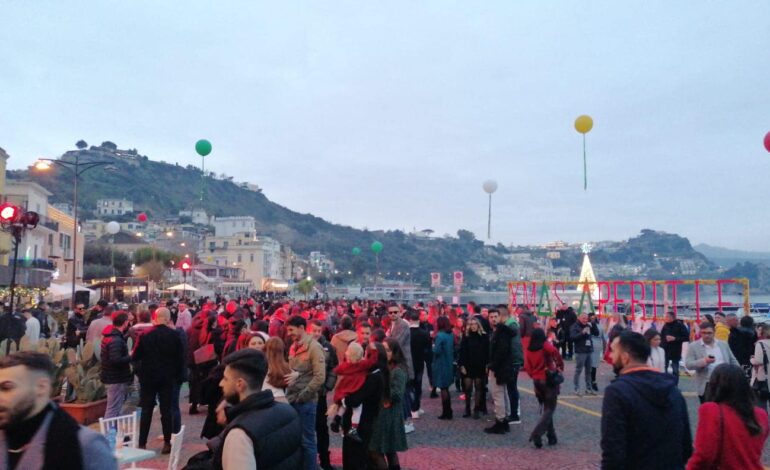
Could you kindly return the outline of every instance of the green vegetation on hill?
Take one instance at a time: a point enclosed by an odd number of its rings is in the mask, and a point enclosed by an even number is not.
[[[250,215],[255,217],[260,234],[270,236],[289,246],[303,257],[313,250],[329,254],[340,270],[372,274],[375,270],[375,258],[369,248],[376,239],[385,245],[380,257],[380,272],[410,272],[410,278],[426,284],[430,272],[437,271],[447,276],[452,270],[463,270],[467,261],[492,265],[506,262],[501,256],[506,251],[504,247],[487,248],[468,231],[459,231],[459,238],[418,239],[399,231],[371,231],[333,224],[313,215],[297,213],[270,201],[261,193],[242,188],[228,179],[217,179],[208,174],[205,181],[206,193],[204,208],[209,213],[220,217]],[[94,208],[98,199],[124,197],[133,201],[136,210],[146,212],[152,221],[175,215],[181,210],[200,207],[200,168],[153,161],[135,151],[120,151],[110,142],[105,142],[102,146],[79,150],[80,161],[112,161],[110,165],[83,173],[79,186],[79,207],[86,209]],[[22,170],[9,172],[10,178],[34,180],[53,193],[52,202],[72,202],[72,174],[65,169],[55,166],[50,171]],[[363,253],[356,258],[352,253],[352,247],[360,247]],[[475,279],[472,273],[465,269],[467,280],[472,283]],[[62,155],[63,160],[74,159],[73,152]],[[391,221],[382,221],[387,226]]]

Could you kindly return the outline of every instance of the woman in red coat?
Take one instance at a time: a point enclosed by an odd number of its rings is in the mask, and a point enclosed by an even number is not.
[[[764,410],[756,406],[756,399],[741,368],[735,365],[721,364],[714,369],[708,384],[706,402],[700,406],[694,452],[687,464],[687,470],[722,468],[720,469],[760,470],[764,468],[761,462],[762,450],[768,435],[768,416]]]
[[[549,386],[546,381],[547,376],[546,371],[563,371],[564,367],[563,361],[558,351],[551,343],[546,341],[546,332],[540,328],[536,328],[532,331],[525,359],[525,369],[533,380],[536,396],[541,407],[541,417],[531,434],[529,440],[534,443],[536,448],[542,448],[542,435],[547,432],[548,445],[556,445],[557,439],[553,423],[553,418],[559,392],[559,385]]]

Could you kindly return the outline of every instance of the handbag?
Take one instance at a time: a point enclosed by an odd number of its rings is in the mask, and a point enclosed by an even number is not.
[[[193,354],[194,364],[199,365],[216,361],[217,357],[214,346],[213,344],[208,343],[210,337],[210,333],[208,339],[207,337],[207,344],[205,344],[194,351]]]
[[[564,376],[556,367],[555,361],[553,359],[550,354],[543,352],[546,356],[545,360],[546,364],[546,386],[554,388],[564,382]]]
[[[765,381],[755,380],[753,384],[752,383],[752,388],[757,396],[761,400],[766,400],[770,399],[770,391],[767,380],[768,376],[768,357],[763,343],[759,342],[760,347],[762,348],[763,360],[763,366],[765,374]]]

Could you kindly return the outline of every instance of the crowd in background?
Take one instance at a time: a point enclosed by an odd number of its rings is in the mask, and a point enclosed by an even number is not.
[[[752,318],[718,313],[691,329],[670,310],[659,322],[632,321],[618,312],[602,317],[563,306],[551,317],[538,317],[526,307],[453,305],[438,302],[406,304],[384,301],[348,300],[307,300],[255,297],[178,299],[128,305],[101,300],[92,308],[78,304],[65,323],[55,324],[44,303],[22,308],[21,315],[0,316],[0,337],[33,343],[57,335],[66,348],[95,340],[101,347],[101,379],[107,390],[107,418],[121,415],[136,388],[141,415],[138,445],[146,448],[154,409],[159,408],[164,443],[161,453],[169,453],[171,436],[183,425],[180,398],[183,383],[189,383],[189,414],[207,413],[201,434],[210,449],[192,458],[187,468],[330,468],[329,431],[343,433],[343,468],[400,469],[399,454],[408,448],[407,435],[416,430],[415,422],[424,419],[423,390],[441,401],[441,420],[453,420],[452,391],[461,395],[465,419],[479,419],[491,412],[495,419],[483,432],[503,435],[521,421],[518,381],[521,371],[531,376],[541,412],[529,436],[535,448],[558,444],[554,416],[563,382],[564,361],[575,361],[572,385],[577,396],[599,394],[597,370],[603,361],[612,365],[618,378],[605,390],[602,420],[603,467],[610,468],[684,468],[704,468],[725,455],[707,453],[700,426],[713,426],[714,416],[733,429],[745,423],[748,439],[760,440],[759,454],[767,434],[769,325],[754,325]],[[685,405],[677,388],[681,368],[693,376],[701,403],[725,402],[727,407],[702,407],[694,453]],[[634,419],[671,430],[666,442],[655,442],[651,435],[632,437]],[[741,462],[749,468],[760,457],[748,451]],[[741,372],[746,387],[736,383],[731,365]],[[637,462],[670,462],[672,466],[644,466]],[[754,416],[753,402],[761,404]]]

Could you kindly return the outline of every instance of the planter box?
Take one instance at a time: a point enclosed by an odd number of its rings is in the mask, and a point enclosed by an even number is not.
[[[103,417],[106,411],[107,398],[89,403],[60,403],[59,406],[79,423],[79,424],[86,425],[96,422]]]

